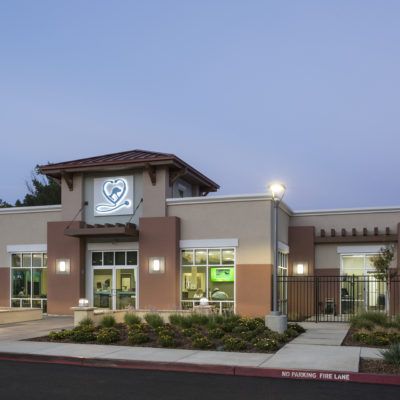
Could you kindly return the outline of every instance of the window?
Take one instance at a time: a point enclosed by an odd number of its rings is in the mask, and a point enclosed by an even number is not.
[[[196,305],[201,297],[207,297],[211,304],[214,304],[219,307],[221,312],[226,309],[233,311],[234,300],[235,264],[235,249],[230,248],[226,249],[222,248],[216,249],[213,248],[209,249],[185,249],[181,251],[181,298],[182,308],[191,308]]]
[[[285,277],[288,275],[288,254],[286,253],[278,252],[278,303],[279,311],[283,314],[287,315],[287,282]]]
[[[15,253],[11,255],[11,307],[18,307],[41,308],[45,313],[47,310],[47,253]]]
[[[124,266],[126,265],[137,266],[137,259],[138,261],[137,251],[104,251],[106,252],[98,251],[92,251],[92,266]]]

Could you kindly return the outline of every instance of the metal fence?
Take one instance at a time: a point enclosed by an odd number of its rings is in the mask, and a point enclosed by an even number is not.
[[[388,283],[378,280],[373,274],[365,276],[278,276],[279,287],[283,288],[279,302],[280,311],[288,316],[288,321],[333,322],[347,322],[351,316],[363,311],[381,311],[393,316],[400,314],[400,277],[396,277]]]

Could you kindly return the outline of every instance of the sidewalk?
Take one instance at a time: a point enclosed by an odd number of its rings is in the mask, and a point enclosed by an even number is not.
[[[0,359],[12,359],[13,355],[18,358],[26,360],[30,356],[49,362],[54,358],[68,363],[84,365],[114,366],[125,367],[151,369],[163,369],[187,371],[212,371],[216,373],[231,373],[241,368],[241,373],[256,376],[266,376],[273,371],[303,371],[325,371],[331,373],[340,373],[344,380],[349,380],[349,373],[358,373],[360,356],[368,358],[380,358],[379,349],[363,349],[359,347],[340,347],[348,329],[348,325],[342,324],[320,323],[303,323],[306,332],[282,348],[276,354],[209,351],[104,345],[22,341],[16,340],[0,330]],[[30,331],[30,337],[44,335],[57,324],[61,330],[61,325],[70,324],[68,320],[50,320],[42,324],[40,330],[33,335],[31,330],[36,327],[34,323],[27,327],[26,331]],[[20,338],[26,336],[29,332],[21,333],[22,327],[10,326],[8,330],[19,332]],[[310,373],[313,377],[318,375]]]

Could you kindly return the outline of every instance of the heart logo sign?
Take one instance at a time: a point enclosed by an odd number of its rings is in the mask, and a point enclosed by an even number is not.
[[[122,208],[129,208],[132,204],[130,200],[126,198],[128,193],[128,184],[125,178],[117,178],[115,179],[105,179],[102,183],[101,188],[96,188],[102,191],[102,199],[106,202],[102,203],[98,203],[95,207],[95,211],[100,214],[114,213],[118,210]]]

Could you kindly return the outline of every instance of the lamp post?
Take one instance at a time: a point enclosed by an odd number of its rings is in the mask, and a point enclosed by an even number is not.
[[[273,274],[272,291],[273,289],[272,304],[272,313],[266,317],[266,325],[271,329],[280,333],[287,329],[287,318],[279,313],[278,300],[278,264],[279,260],[278,253],[278,223],[279,205],[282,200],[286,190],[286,187],[280,183],[272,183],[269,187],[272,195],[273,209],[273,227],[274,253]]]

